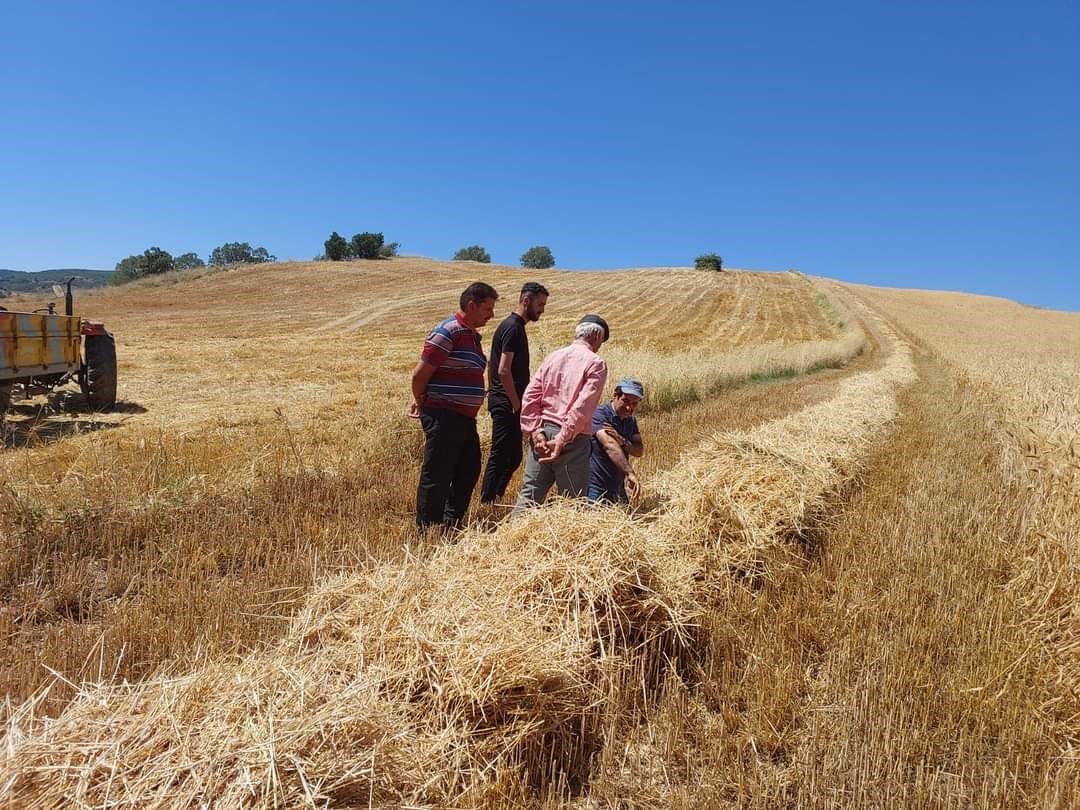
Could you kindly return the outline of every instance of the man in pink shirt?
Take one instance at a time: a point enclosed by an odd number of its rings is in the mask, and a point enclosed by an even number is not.
[[[585,315],[575,328],[575,340],[568,346],[553,352],[546,357],[526,388],[521,400],[520,423],[522,433],[529,439],[523,483],[513,514],[518,515],[526,508],[543,502],[552,485],[557,485],[561,494],[573,497],[583,497],[588,485],[593,414],[600,401],[607,378],[607,366],[596,352],[609,336],[608,324],[598,315]]]

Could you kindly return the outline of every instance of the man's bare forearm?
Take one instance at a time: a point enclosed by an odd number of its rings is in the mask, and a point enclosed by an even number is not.
[[[613,463],[625,474],[629,474],[633,473],[633,469],[626,454],[616,439],[603,431],[596,433],[598,440]]]
[[[421,360],[414,369],[411,378],[411,389],[416,407],[422,407],[425,399],[427,386],[436,369],[435,367]]]

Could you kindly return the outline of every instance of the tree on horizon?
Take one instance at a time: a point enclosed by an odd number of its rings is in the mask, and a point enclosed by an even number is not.
[[[541,245],[530,247],[520,258],[520,263],[522,267],[530,269],[547,269],[555,266],[555,259],[549,247]]]

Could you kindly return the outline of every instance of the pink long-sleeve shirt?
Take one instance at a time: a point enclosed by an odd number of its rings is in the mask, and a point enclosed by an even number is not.
[[[601,398],[607,377],[606,363],[593,351],[585,340],[578,339],[568,346],[550,353],[544,360],[526,388],[522,398],[520,417],[521,431],[527,435],[539,429],[545,421],[561,426],[556,438],[567,444],[579,435],[591,432],[592,418]]]

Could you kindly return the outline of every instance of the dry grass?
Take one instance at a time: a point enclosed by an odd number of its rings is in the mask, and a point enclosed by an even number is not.
[[[619,713],[606,699],[635,697],[612,687],[631,670],[643,684],[655,680],[667,660],[687,646],[693,579],[653,536],[609,511],[562,509],[524,520],[495,534],[475,534],[423,561],[416,558],[360,576],[329,579],[316,590],[284,638],[276,646],[239,661],[207,665],[190,677],[148,683],[133,689],[108,685],[84,690],[60,720],[24,738],[22,728],[35,728],[28,704],[9,730],[11,795],[22,806],[52,806],[65,797],[94,807],[111,801],[149,806],[199,806],[211,798],[224,804],[387,801],[412,803],[437,797],[478,804],[494,796],[525,795],[531,785],[580,782],[609,710]],[[37,767],[63,748],[75,754],[63,776]]]
[[[27,709],[12,722],[12,795],[43,800],[77,791],[79,801],[98,805],[106,800],[197,804],[204,796],[226,796],[231,801],[344,801],[364,795],[392,802],[475,805],[524,799],[534,790],[555,798],[580,789],[590,775],[595,757],[629,720],[648,710],[669,678],[680,672],[691,677],[703,639],[695,619],[717,588],[716,547],[744,548],[732,556],[749,565],[794,528],[772,520],[747,539],[746,522],[701,536],[692,525],[734,512],[761,512],[752,502],[771,493],[747,488],[727,499],[725,507],[672,504],[657,521],[610,510],[584,510],[560,505],[444,548],[429,560],[415,560],[335,583],[315,593],[283,643],[253,666],[247,658],[219,704],[200,689],[195,707],[177,703],[171,683],[149,682],[130,690],[84,691],[57,722],[37,727]],[[830,405],[835,409],[857,409],[846,433],[822,436],[843,446],[815,457],[819,474],[779,497],[795,525],[803,521],[807,507],[838,487],[855,466],[853,447],[865,447],[889,421],[895,388],[910,380],[910,356],[900,346],[880,369],[862,375],[863,384],[841,389]],[[318,708],[342,692],[386,701],[365,717],[389,717],[394,724],[343,739],[344,749],[310,751],[312,738],[333,735],[307,720],[308,706],[293,694],[314,684],[337,684],[343,672],[351,679],[347,688],[312,698],[315,723],[326,714]],[[749,458],[737,452],[756,440],[759,450],[785,433],[790,444],[818,417],[813,406],[796,418],[725,437],[680,466],[700,471],[755,469],[758,481],[787,470],[773,453]],[[294,670],[292,693],[273,704],[278,713],[255,727],[261,737],[251,740],[251,671]],[[162,731],[161,718],[180,713],[188,720],[180,729]],[[223,728],[205,720],[205,712],[243,725]],[[262,700],[281,691],[271,682],[253,692]],[[51,766],[58,751],[67,751],[68,763],[59,773]],[[236,767],[237,751],[258,753]],[[192,738],[190,729],[206,729],[210,739]],[[335,760],[367,767],[337,769]],[[415,764],[427,760],[430,769],[421,776]],[[101,703],[116,707],[102,721]],[[341,716],[354,716],[351,707],[338,705]],[[228,762],[225,768],[199,762]]]
[[[1080,315],[1038,310],[1000,299],[944,293],[862,290],[863,295],[917,336],[967,381],[985,410],[992,437],[987,449],[997,455],[1007,485],[1023,492],[1027,510],[1008,546],[1013,563],[1004,589],[1019,607],[1029,647],[1023,654],[1054,670],[1050,682],[1055,685],[1039,712],[1065,719],[1054,738],[1058,746],[1052,778],[1037,797],[1040,803],[1064,806],[1080,791],[1080,462],[1075,441],[1080,432]]]
[[[104,318],[119,338],[122,411],[102,416],[64,412],[39,414],[45,400],[13,409],[16,449],[0,454],[0,531],[7,540],[0,551],[0,634],[5,644],[0,691],[19,702],[51,678],[48,667],[75,681],[99,670],[138,680],[164,664],[180,668],[276,639],[310,587],[330,573],[363,569],[418,547],[411,520],[421,437],[414,422],[405,419],[408,376],[427,328],[452,309],[460,290],[480,273],[506,292],[521,284],[521,270],[411,260],[376,263],[281,265],[192,274],[90,294],[78,302],[82,310]],[[547,316],[533,328],[534,355],[561,343],[582,311],[603,311],[615,330],[610,348],[631,346],[611,361],[612,375],[638,373],[652,389],[655,374],[679,374],[680,363],[651,363],[655,346],[699,346],[685,362],[722,364],[732,352],[749,371],[757,339],[764,364],[782,339],[797,353],[804,340],[827,351],[860,329],[831,323],[808,281],[792,274],[664,272],[568,273],[549,271],[541,277],[553,292]],[[698,442],[695,425],[746,425],[778,408],[732,390],[725,406],[714,392],[666,413],[646,413],[642,421],[655,448],[642,468],[649,474],[674,462],[680,447]],[[41,709],[56,712],[72,691],[58,685]]]
[[[404,392],[382,391],[390,406],[344,436],[361,396],[340,411],[303,398],[280,416],[247,402],[249,422],[222,431],[219,416],[179,417],[151,432],[143,414],[124,427],[22,453],[32,483],[3,495],[4,523],[35,542],[11,545],[12,577],[39,601],[72,560],[71,588],[92,610],[78,619],[48,612],[38,626],[58,630],[54,644],[77,638],[68,670],[78,681],[10,709],[0,774],[0,796],[16,805],[261,806],[876,806],[1068,806],[1077,789],[1077,679],[1075,668],[1075,485],[1067,442],[1040,441],[1039,463],[1022,466],[1017,417],[1068,430],[1074,409],[1051,392],[1069,390],[1073,345],[1058,338],[1063,376],[1021,385],[1000,370],[984,381],[958,335],[980,334],[982,310],[928,313],[901,293],[859,293],[893,320],[881,328],[839,286],[792,275],[586,275],[566,300],[608,314],[595,297],[612,295],[644,330],[606,354],[614,369],[695,395],[652,402],[644,432],[671,443],[648,462],[650,500],[637,514],[556,506],[512,524],[476,525],[453,545],[419,546],[407,529],[419,437],[392,433]],[[326,329],[355,328],[354,342],[403,367],[373,384],[404,376],[420,337],[397,343],[377,325],[401,321],[389,264],[369,279],[373,303]],[[865,344],[884,347],[849,366],[783,384],[725,389],[724,373],[743,350],[763,363],[747,376],[775,383],[799,350],[845,365]],[[113,470],[55,474],[58,445],[80,445]],[[117,683],[125,643],[149,675],[164,662],[186,675]],[[916,381],[911,351],[893,332],[934,345],[953,366],[923,356]],[[644,294],[661,282],[689,313],[678,319]],[[197,607],[170,640],[163,616],[187,599]],[[432,266],[412,264],[437,319]],[[316,356],[317,331],[274,369]],[[737,285],[733,318],[718,326],[713,309]],[[14,621],[9,649],[20,650],[33,634]],[[82,513],[55,508],[58,492],[83,500]],[[1052,315],[1022,322],[1027,331],[1063,324]],[[297,294],[286,305],[300,319],[310,300]],[[315,268],[313,295],[326,290],[325,268]],[[1016,392],[996,397],[992,385],[1010,381]],[[261,601],[257,617],[234,616]]]
[[[1030,505],[1024,490],[995,459],[981,403],[932,361],[922,360],[919,383],[900,395],[897,432],[865,461],[850,499],[798,542],[763,548],[755,570],[730,578],[705,611],[702,685],[671,682],[648,722],[629,726],[623,742],[607,753],[582,806],[671,807],[1075,807],[1076,775],[1068,744],[1077,722],[1069,707],[1071,683],[1058,681],[1052,659],[1038,651],[1037,614],[1011,592],[1007,583],[1028,565],[1018,541]]]

